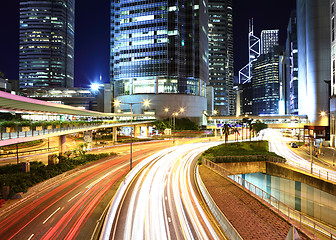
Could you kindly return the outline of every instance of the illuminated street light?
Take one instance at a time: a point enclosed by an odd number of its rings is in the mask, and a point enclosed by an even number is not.
[[[90,87],[93,92],[95,92],[99,90],[100,86],[102,86],[102,84],[96,83],[92,83]]]
[[[132,168],[132,148],[133,132],[133,105],[140,104],[141,104],[146,107],[148,107],[150,105],[150,101],[148,100],[146,100],[142,102],[129,103],[123,102],[118,101],[120,100],[115,100],[114,103],[115,106],[118,106],[122,104],[129,105],[131,106],[131,134],[130,151],[130,171]]]

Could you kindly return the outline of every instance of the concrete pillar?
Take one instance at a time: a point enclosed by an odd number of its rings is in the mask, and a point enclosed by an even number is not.
[[[117,127],[113,127],[112,132],[113,130],[112,136],[112,140],[114,145],[117,141]]]
[[[146,125],[145,132],[145,137],[148,138],[149,136],[149,125]]]
[[[60,155],[64,153],[66,150],[66,135],[62,135],[60,136],[59,137],[59,153]]]
[[[134,137],[136,137],[140,136],[141,126],[139,125],[133,125],[134,127]]]

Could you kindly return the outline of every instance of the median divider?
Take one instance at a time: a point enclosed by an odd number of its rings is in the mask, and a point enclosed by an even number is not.
[[[200,190],[202,194],[204,199],[212,213],[215,218],[228,238],[234,240],[243,240],[243,239],[227,218],[225,216],[218,207],[207,190],[201,178],[199,172],[198,167],[197,165],[196,173],[197,183]]]

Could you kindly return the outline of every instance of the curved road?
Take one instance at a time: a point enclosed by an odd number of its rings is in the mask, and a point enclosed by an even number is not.
[[[226,238],[210,219],[200,202],[200,197],[193,183],[193,179],[195,163],[195,158],[203,151],[212,146],[220,144],[221,143],[199,143],[173,147],[163,151],[150,161],[146,167],[138,174],[125,195],[116,215],[107,220],[102,238],[105,239],[134,239],[138,240],[145,239],[224,239]],[[112,205],[119,205],[115,201]],[[113,221],[113,224],[109,224],[108,221]]]
[[[287,159],[287,164],[317,176],[323,178],[327,179],[331,181],[336,182],[336,173],[335,171],[318,165],[299,156],[288,148],[286,145],[289,139],[283,138],[278,130],[271,129],[267,129],[262,131],[263,138],[269,141],[269,149],[279,155]]]
[[[16,203],[5,209],[0,209],[0,239],[77,239],[90,239],[95,236],[96,228],[103,214],[105,209],[112,197],[110,190],[120,178],[122,178],[129,170],[129,154],[121,157],[108,159],[104,161],[99,161],[76,170],[62,175],[42,184],[35,191]],[[133,156],[134,165],[146,157],[163,148],[171,146],[171,142],[162,142],[158,143],[151,143],[143,145],[136,145]]]

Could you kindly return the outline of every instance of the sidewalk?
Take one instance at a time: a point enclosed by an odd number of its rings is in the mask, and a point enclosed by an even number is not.
[[[321,148],[314,148],[320,153],[317,157],[313,155],[313,160],[314,164],[316,164],[332,170],[336,170],[336,152],[333,148],[327,147],[323,147]],[[308,161],[312,160],[311,159],[309,146],[300,146],[297,148],[291,148],[289,143],[287,146],[289,148],[298,155]]]
[[[240,187],[214,172],[202,164],[199,169],[202,180],[217,205],[236,230],[237,230],[243,239],[259,240],[278,239],[285,239],[292,225],[287,221],[283,217],[276,213]],[[303,234],[299,233],[302,240],[310,238]]]

